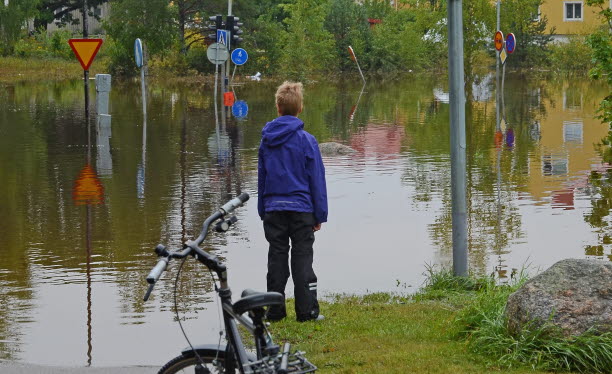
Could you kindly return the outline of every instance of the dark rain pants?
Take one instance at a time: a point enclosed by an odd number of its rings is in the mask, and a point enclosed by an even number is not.
[[[299,322],[317,318],[319,314],[319,305],[317,299],[317,278],[312,268],[313,258],[313,245],[315,238],[313,230],[315,219],[312,213],[285,211],[274,211],[265,213],[263,222],[266,239],[269,243],[267,283],[267,290],[281,293],[285,296],[285,288],[290,274],[289,265],[289,253],[291,240],[291,273],[293,278],[294,288],[296,317]],[[266,316],[271,320],[279,320],[286,316],[285,306],[272,306]]]

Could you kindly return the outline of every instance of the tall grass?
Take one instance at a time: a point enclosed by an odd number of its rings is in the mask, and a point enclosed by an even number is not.
[[[524,326],[519,333],[512,333],[508,328],[505,308],[509,295],[515,291],[527,280],[522,272],[510,285],[498,285],[493,279],[468,277],[464,278],[454,277],[449,270],[436,271],[429,269],[429,278],[424,289],[424,293],[439,297],[446,294],[463,303],[455,319],[455,338],[467,340],[469,349],[480,357],[490,366],[504,368],[529,367],[540,370],[563,371],[574,371],[586,373],[612,373],[612,333],[598,334],[594,332],[587,332],[577,337],[565,337],[559,329],[549,324]]]

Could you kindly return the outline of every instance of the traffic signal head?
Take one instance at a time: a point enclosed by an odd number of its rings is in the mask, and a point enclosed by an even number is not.
[[[239,22],[239,17],[231,16],[227,16],[227,30],[229,30],[231,34],[231,38],[233,46],[234,45],[239,45],[237,44],[243,41],[243,39],[239,36],[244,32],[239,28],[244,25],[242,24],[244,23]]]
[[[222,15],[218,15],[214,16],[210,16],[209,19],[209,20],[213,22],[213,24],[209,25],[209,30],[219,30],[223,29],[223,19]]]

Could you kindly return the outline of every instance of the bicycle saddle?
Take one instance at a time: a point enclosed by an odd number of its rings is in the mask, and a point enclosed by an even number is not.
[[[283,305],[285,302],[283,295],[277,292],[258,292],[251,289],[246,289],[241,293],[241,298],[234,303],[233,306],[234,311],[238,314],[242,314],[255,309],[273,305]]]

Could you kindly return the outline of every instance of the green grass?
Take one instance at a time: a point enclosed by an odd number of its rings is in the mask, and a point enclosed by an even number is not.
[[[288,301],[289,318],[272,325],[271,330],[277,342],[289,341],[296,348],[307,352],[307,357],[320,368],[320,373],[536,373],[561,372],[610,373],[612,368],[612,335],[587,334],[578,338],[565,338],[551,328],[525,329],[517,337],[507,331],[504,310],[507,297],[526,280],[521,274],[513,285],[497,285],[489,278],[455,278],[450,272],[429,270],[429,278],[423,290],[417,295],[405,296],[380,293],[361,296],[337,295],[321,303],[321,310],[327,319],[321,322],[297,323],[292,313],[293,301]]]
[[[0,83],[15,83],[29,81],[56,81],[82,78],[83,74],[82,68],[75,57],[72,61],[59,58],[30,58],[8,57],[0,57]],[[94,77],[98,73],[104,73],[107,63],[107,58],[102,57],[98,57],[91,66],[90,71],[90,77]]]

